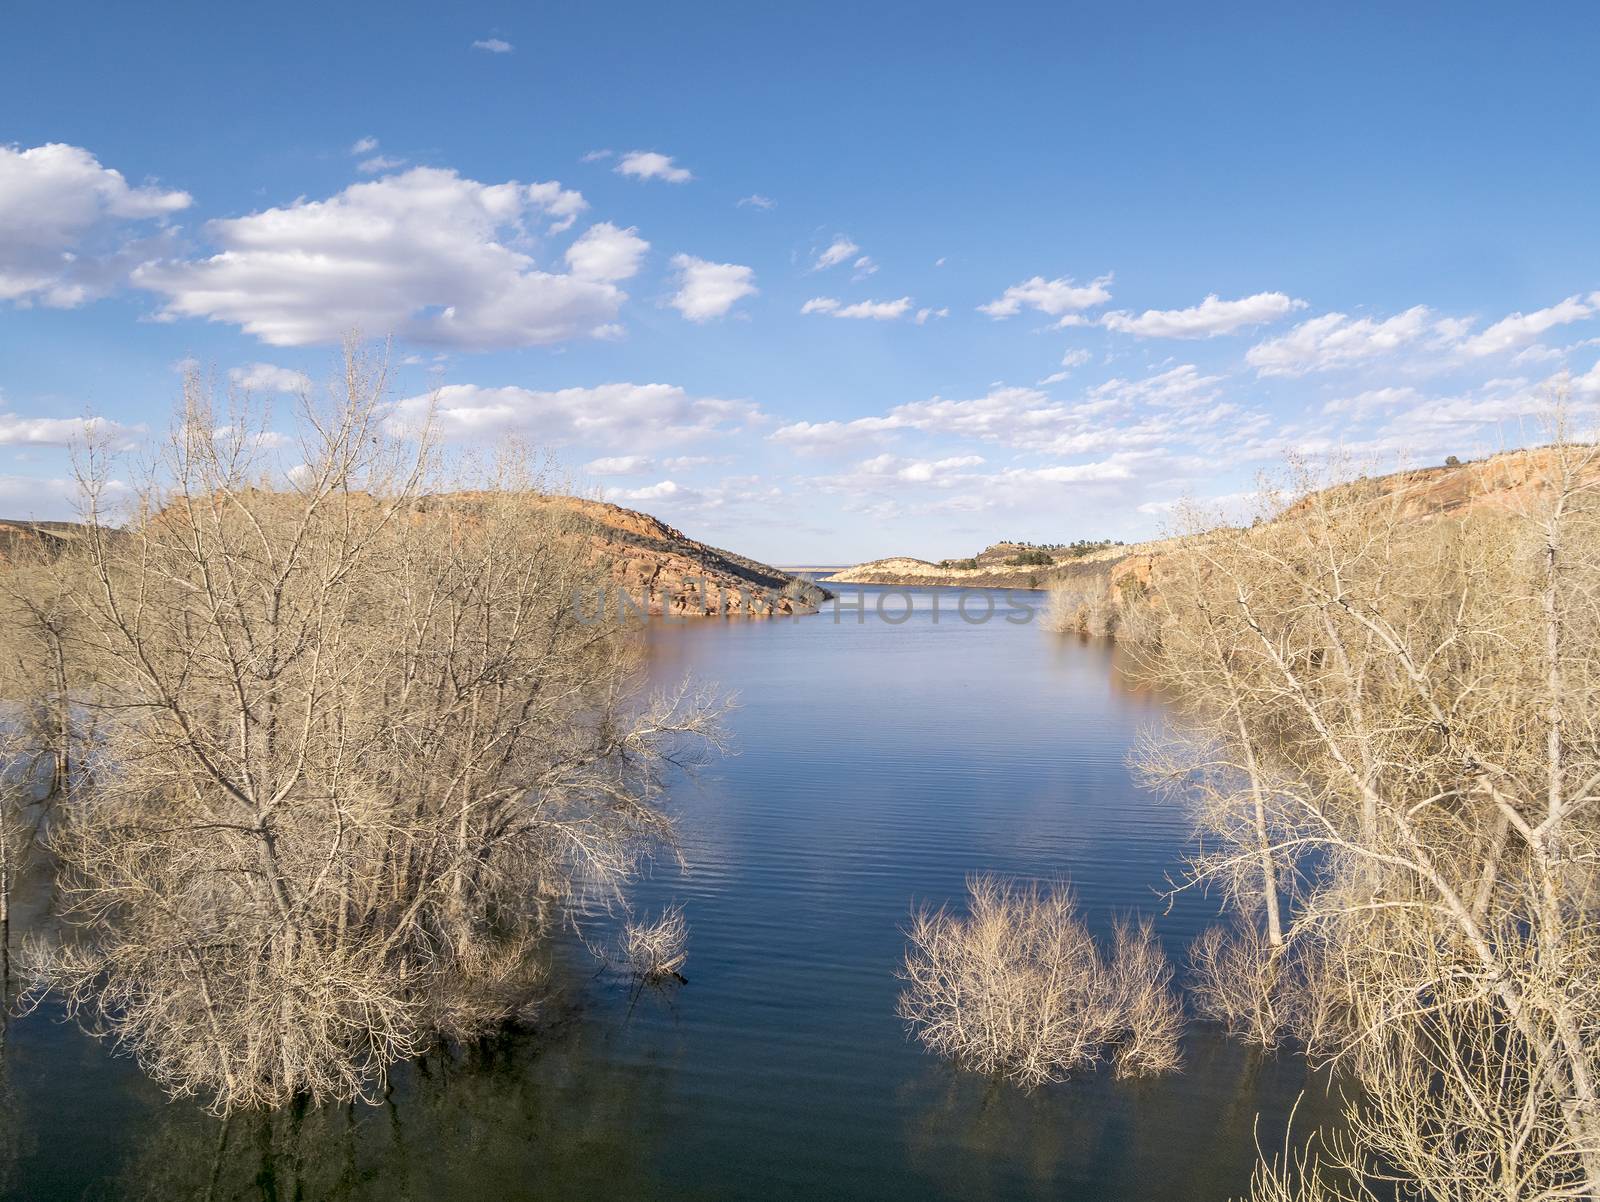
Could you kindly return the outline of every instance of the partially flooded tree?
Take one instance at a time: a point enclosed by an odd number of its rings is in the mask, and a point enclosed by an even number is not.
[[[301,464],[274,479],[267,436],[240,413],[218,414],[205,381],[190,377],[176,425],[123,527],[111,521],[104,465],[93,459],[84,477],[91,507],[67,654],[100,721],[92,749],[67,741],[71,755],[95,758],[92,787],[75,789],[52,831],[68,936],[40,958],[39,974],[94,1031],[111,1037],[176,1094],[201,1094],[219,1111],[288,1101],[374,1098],[390,1065],[441,1038],[466,1038],[519,1013],[537,994],[539,942],[553,926],[617,895],[641,858],[672,839],[672,825],[658,804],[663,769],[715,738],[714,709],[698,697],[642,698],[634,646],[624,630],[579,611],[599,572],[563,505],[513,458],[480,475],[471,491],[440,491],[425,439],[400,438],[386,423],[384,365],[351,350],[330,404],[301,397]]]
[[[1345,1141],[1329,1158],[1351,1177],[1263,1175],[1259,1197],[1341,1197],[1370,1183],[1399,1180],[1409,1195],[1438,1199],[1600,1197],[1600,893],[1600,467],[1594,448],[1563,439],[1500,470],[1492,498],[1435,494],[1437,479],[1424,475],[1300,490],[1300,499],[1247,532],[1194,544],[1157,585],[1166,610],[1158,669],[1188,700],[1186,731],[1165,743],[1151,771],[1193,787],[1207,843],[1196,876],[1225,883],[1246,932],[1201,943],[1203,988],[1233,988],[1244,1029],[1295,1029],[1315,1053],[1345,1065],[1359,1080]]]

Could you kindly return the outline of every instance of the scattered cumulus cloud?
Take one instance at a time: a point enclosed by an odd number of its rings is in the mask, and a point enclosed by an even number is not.
[[[728,432],[759,417],[759,409],[749,402],[690,396],[682,387],[663,384],[617,383],[543,391],[514,386],[446,385],[435,393],[416,395],[396,403],[391,420],[394,431],[415,434],[432,410],[436,433],[447,440],[495,438],[511,434],[528,434],[547,444],[578,444],[620,448],[646,448]]]
[[[1526,346],[1550,329],[1591,317],[1600,309],[1600,291],[1585,299],[1575,295],[1552,306],[1525,314],[1516,312],[1493,324],[1476,336],[1465,339],[1461,348],[1468,356],[1479,357],[1514,350]]]
[[[352,186],[325,200],[303,200],[243,217],[213,221],[205,229],[218,252],[207,259],[150,261],[133,271],[134,284],[165,296],[165,318],[198,317],[235,324],[272,346],[297,346],[336,341],[351,329],[391,332],[413,341],[470,349],[510,348],[615,334],[617,314],[627,295],[608,281],[540,269],[526,247],[529,224],[547,219],[553,232],[568,228],[586,205],[581,195],[554,182],[485,184],[444,169],[420,168]]]
[[[949,316],[949,311],[947,307],[934,308],[930,307],[925,307],[918,310],[914,318],[915,324],[924,325],[931,319],[941,319]]]
[[[1402,405],[1411,404],[1421,399],[1419,393],[1411,386],[1372,389],[1327,401],[1323,407],[1323,413],[1330,415],[1346,415],[1355,419],[1364,419],[1379,413],[1387,413]]]
[[[1431,332],[1450,334],[1453,330],[1436,331],[1431,310],[1421,304],[1386,319],[1351,317],[1336,311],[1301,322],[1285,335],[1256,344],[1246,352],[1246,362],[1264,376],[1290,376],[1360,364],[1388,354],[1424,338]]]
[[[12,413],[0,413],[0,446],[39,446],[64,447],[83,442],[90,436],[123,440],[137,429],[98,417],[51,418],[47,417],[25,417]]]
[[[296,394],[309,391],[311,387],[311,381],[304,373],[263,362],[257,362],[230,369],[229,377],[234,386],[246,392],[263,393]]]
[[[1113,277],[1108,273],[1081,286],[1068,278],[1047,280],[1039,275],[1007,288],[1000,298],[978,307],[979,311],[997,320],[1017,315],[1026,307],[1053,317],[1072,315],[1108,302],[1111,298],[1109,287]]]
[[[571,273],[578,278],[598,281],[613,282],[631,278],[638,272],[641,261],[649,248],[649,243],[639,236],[635,227],[622,229],[610,223],[602,222],[591,226],[568,247],[565,258]]]
[[[758,193],[754,193],[741,198],[737,203],[737,207],[752,207],[763,210],[770,210],[776,206],[776,201],[769,197]]]
[[[369,154],[377,149],[380,141],[375,137],[369,135],[358,139],[350,146],[349,153],[353,156],[359,156]]]
[[[687,319],[699,323],[725,316],[739,300],[757,293],[753,268],[743,265],[713,262],[685,254],[677,254],[671,263],[678,274],[678,290],[669,303]]]
[[[71,309],[115,290],[140,259],[159,252],[159,243],[132,240],[128,227],[141,222],[161,223],[191,206],[190,194],[153,185],[131,186],[119,171],[104,166],[87,150],[66,144],[48,144],[28,149],[0,145],[0,301]]]
[[[646,454],[596,458],[584,465],[584,470],[593,475],[619,476],[634,475],[652,470],[655,466],[655,460]]]
[[[874,476],[889,477],[902,482],[920,484],[950,485],[960,479],[963,471],[983,464],[986,460],[980,455],[951,456],[936,460],[920,459],[904,459],[887,453],[862,462],[859,467],[863,473]]]
[[[640,179],[660,179],[670,183],[686,183],[693,179],[693,175],[687,168],[677,165],[672,157],[652,151],[633,151],[622,155],[614,169],[616,173]]]
[[[812,271],[820,271],[860,257],[861,247],[843,235],[837,235],[829,245],[815,255],[811,268]]]
[[[886,433],[900,428],[900,424],[892,419],[881,417],[867,417],[849,421],[829,420],[820,422],[798,421],[780,426],[769,435],[770,440],[805,453],[836,450],[860,445],[866,441],[871,441]]]
[[[1216,294],[1208,295],[1199,305],[1177,310],[1149,310],[1137,315],[1122,311],[1106,313],[1101,319],[1101,324],[1111,330],[1143,337],[1188,339],[1213,337],[1233,333],[1241,329],[1278,320],[1293,311],[1305,307],[1305,301],[1293,299],[1281,292],[1264,292],[1237,300],[1220,300]]]
[[[408,162],[406,158],[383,155],[376,155],[360,161],[357,165],[357,169],[364,174],[377,174],[404,166]]]
[[[616,491],[608,494],[611,499],[636,503],[653,502],[677,498],[687,490],[670,479],[666,479],[655,484],[639,488]]]
[[[507,54],[513,52],[514,46],[506,40],[496,37],[476,40],[471,44],[473,48],[495,54]]]
[[[802,304],[801,313],[806,314],[824,314],[839,318],[887,321],[901,318],[914,307],[911,297],[902,297],[895,300],[883,301],[864,300],[847,305],[833,297],[815,297]],[[927,319],[921,318],[919,324]]]

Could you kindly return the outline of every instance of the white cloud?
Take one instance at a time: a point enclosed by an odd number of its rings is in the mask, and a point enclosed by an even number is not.
[[[103,418],[67,418],[25,417],[10,413],[0,413],[0,446],[67,446],[82,442],[91,434],[102,437],[120,438],[133,433],[134,429]]]
[[[755,193],[744,197],[739,200],[736,207],[752,207],[764,210],[769,210],[775,207],[776,203],[773,199],[759,193]]]
[[[1142,404],[1170,407],[1203,405],[1216,398],[1221,377],[1202,375],[1193,364],[1183,364],[1135,381],[1114,378],[1090,390],[1090,398],[1111,400],[1126,404]]]
[[[901,423],[889,418],[879,417],[867,417],[846,422],[837,420],[819,422],[799,421],[780,426],[769,437],[772,441],[784,444],[802,452],[837,450],[876,440],[883,434],[900,428]]]
[[[915,324],[924,325],[932,318],[943,318],[948,317],[949,313],[948,307],[933,308],[925,307],[918,310],[914,318]]]
[[[552,220],[548,232],[555,234],[564,232],[574,226],[577,217],[589,206],[579,191],[563,188],[558,181],[545,181],[528,185],[526,191],[528,201]]]
[[[399,433],[415,432],[426,418],[432,404],[436,433],[447,439],[496,437],[522,432],[547,445],[575,443],[607,447],[646,448],[726,432],[759,416],[759,410],[748,402],[689,396],[681,387],[662,384],[618,383],[542,391],[513,386],[446,385],[435,394],[424,394],[401,400],[395,407],[392,425]]]
[[[623,155],[614,169],[616,173],[641,179],[660,179],[672,183],[684,183],[693,179],[692,173],[687,169],[675,164],[672,156],[663,155],[657,152],[633,151]]]
[[[586,164],[603,161],[611,157],[614,152],[608,148],[602,148],[588,151],[583,154],[579,161]]]
[[[848,261],[860,255],[861,248],[847,237],[843,235],[836,235],[832,243],[816,254],[811,269],[813,271],[820,271]]]
[[[1087,349],[1076,348],[1066,352],[1061,361],[1062,369],[1045,377],[1037,382],[1037,387],[1043,387],[1059,383],[1067,379],[1073,370],[1089,362],[1093,357]]]
[[[680,499],[689,491],[672,480],[666,479],[652,485],[634,489],[617,491],[608,493],[609,499],[639,503],[666,500]]]
[[[678,253],[671,262],[679,274],[678,290],[669,303],[687,319],[699,323],[726,315],[734,304],[744,297],[756,294],[753,268],[729,263],[717,263]]]
[[[213,440],[220,444],[226,454],[245,449],[260,450],[280,449],[294,445],[294,439],[288,435],[270,431],[247,431],[238,425],[224,425],[213,429]]]
[[[1593,316],[1600,305],[1600,291],[1589,296],[1587,302],[1579,296],[1571,296],[1553,306],[1525,314],[1517,311],[1461,343],[1465,354],[1477,357],[1513,350],[1531,343],[1547,330]]]
[[[297,394],[311,389],[311,381],[304,373],[262,362],[257,362],[229,370],[229,378],[235,386],[247,392],[269,392],[287,394]]]
[[[912,308],[913,302],[909,296],[890,301],[862,301],[847,305],[832,297],[816,297],[805,302],[801,309],[802,314],[825,314],[839,318],[879,320],[895,320],[903,316]],[[925,321],[927,317],[921,317],[918,324]],[[923,312],[931,314],[931,309]]]
[[[1291,298],[1282,292],[1264,292],[1237,300],[1223,301],[1214,294],[1209,295],[1197,306],[1174,310],[1148,310],[1136,316],[1127,312],[1112,312],[1104,315],[1100,322],[1108,329],[1137,336],[1187,339],[1213,337],[1279,319],[1294,310],[1305,307],[1305,302]]]
[[[646,455],[629,455],[627,456],[603,457],[591,461],[584,465],[584,470],[594,475],[631,475],[650,470],[655,466],[655,459]]]
[[[710,457],[704,456],[687,455],[687,456],[670,457],[662,461],[663,466],[669,471],[682,472],[691,470],[714,462]]]
[[[120,172],[102,166],[88,150],[64,144],[48,144],[26,150],[0,144],[0,300],[62,308],[74,307],[111,291],[140,257],[155,250],[124,241],[126,223],[164,220],[192,204],[188,193],[151,186],[130,187]]]
[[[233,323],[271,345],[294,346],[333,341],[354,329],[456,347],[482,349],[535,345],[615,333],[614,320],[627,295],[608,282],[540,270],[524,248],[528,222],[543,216],[564,229],[584,205],[583,197],[553,182],[484,184],[443,169],[416,168],[401,174],[354,185],[326,200],[307,201],[208,224],[208,233],[220,252],[205,260],[148,262],[133,273],[135,284],[166,295],[166,317],[191,316]]]
[[[1107,302],[1112,298],[1108,287],[1113,277],[1108,274],[1097,278],[1085,285],[1078,285],[1068,278],[1046,280],[1040,275],[1007,288],[1000,298],[978,307],[978,311],[997,319],[1014,316],[1026,307],[1056,317],[1081,311]]]
[[[409,161],[405,158],[382,155],[376,155],[361,161],[357,164],[357,169],[364,174],[377,174],[403,166]]]
[[[621,229],[610,223],[602,222],[591,226],[567,248],[565,257],[572,274],[583,279],[612,282],[630,278],[637,273],[641,260],[649,248],[649,243],[637,236],[636,226]]]
[[[472,48],[495,54],[504,54],[511,53],[515,47],[509,42],[497,37],[472,41]]]
[[[1374,318],[1353,319],[1338,311],[1309,319],[1281,337],[1256,344],[1246,354],[1246,361],[1263,376],[1290,375],[1353,365],[1386,355],[1421,338],[1431,330],[1446,335],[1459,327],[1440,329],[1432,323],[1429,308],[1419,305],[1382,321]]]
[[[1327,402],[1323,407],[1323,412],[1330,415],[1345,414],[1356,420],[1364,419],[1376,413],[1386,412],[1398,406],[1411,403],[1421,398],[1414,388],[1406,387],[1385,387],[1366,391],[1347,397],[1336,398]]]
[[[914,484],[929,484],[946,487],[963,479],[963,470],[985,463],[984,457],[977,455],[952,456],[936,460],[906,459],[886,454],[861,462],[859,471],[871,476],[888,477],[900,482]]]
[[[877,273],[879,267],[870,256],[862,255],[853,264],[854,275],[852,277],[853,281],[859,281]]]
[[[380,141],[374,136],[366,136],[359,139],[350,146],[349,153],[353,156],[358,156],[368,154],[377,149]]]

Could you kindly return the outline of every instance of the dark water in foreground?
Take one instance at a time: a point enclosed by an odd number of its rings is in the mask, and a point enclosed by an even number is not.
[[[1103,929],[1116,911],[1148,909],[1173,953],[1213,914],[1204,899],[1185,896],[1167,913],[1157,891],[1177,868],[1187,829],[1179,812],[1133,786],[1124,760],[1141,730],[1161,721],[1161,702],[1123,681],[1111,646],[1052,635],[1037,624],[932,622],[924,594],[917,615],[901,626],[822,615],[794,622],[673,624],[652,631],[653,674],[664,684],[691,674],[740,695],[731,724],[740,752],[676,792],[690,868],[661,864],[639,894],[647,908],[678,899],[692,926],[687,987],[640,993],[572,957],[565,996],[540,1030],[401,1071],[389,1106],[327,1109],[218,1123],[189,1102],[167,1103],[130,1063],[43,1012],[11,1023],[0,1144],[6,1199],[261,1199],[924,1198],[1221,1199],[1244,1191],[1256,1146],[1281,1147],[1284,1118],[1301,1089],[1310,1091],[1296,1124],[1313,1123],[1325,1105],[1320,1084],[1291,1057],[1259,1057],[1197,1030],[1188,1037],[1184,1073],[1145,1084],[1092,1076],[1028,1094],[956,1071],[909,1043],[894,1014],[902,921],[915,900],[958,900],[970,871],[1071,878],[1089,922]]]

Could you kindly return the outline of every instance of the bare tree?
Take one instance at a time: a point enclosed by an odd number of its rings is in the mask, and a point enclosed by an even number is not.
[[[634,640],[616,624],[583,619],[580,594],[603,573],[563,507],[514,456],[478,473],[470,490],[442,491],[427,439],[405,440],[386,425],[385,365],[351,348],[329,404],[302,396],[300,463],[281,475],[264,430],[242,407],[219,415],[205,381],[191,376],[175,426],[121,530],[111,520],[103,459],[87,460],[88,532],[66,653],[99,720],[92,787],[75,788],[52,834],[70,938],[39,953],[38,977],[96,1032],[116,1040],[175,1094],[201,1094],[217,1109],[376,1096],[393,1061],[515,1016],[538,995],[540,942],[553,926],[617,898],[641,857],[672,842],[672,824],[658,804],[663,768],[695,756],[716,733],[715,708],[698,696],[643,697]]]
[[[1213,936],[1200,953],[1224,967],[1211,980],[1253,978],[1270,998],[1256,1014],[1286,1006],[1314,1052],[1349,1066],[1364,1087],[1351,1106],[1343,1168],[1358,1182],[1397,1179],[1421,1197],[1440,1198],[1600,1197],[1600,1097],[1595,1093],[1600,1026],[1600,941],[1595,889],[1600,778],[1600,468],[1594,448],[1561,439],[1524,459],[1528,477],[1487,501],[1439,512],[1426,475],[1319,488],[1306,479],[1276,519],[1181,552],[1157,586],[1166,611],[1156,668],[1188,699],[1188,729],[1151,768],[1171,781],[1186,770],[1211,847],[1197,862],[1197,879],[1223,879],[1251,923],[1257,900],[1279,895],[1281,944],[1247,934],[1228,960]]]

